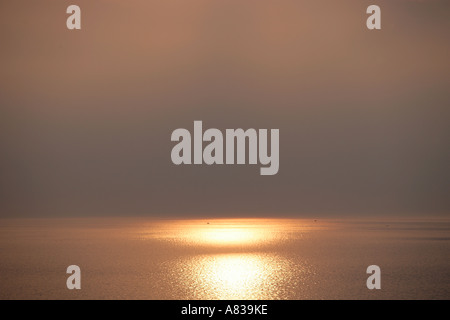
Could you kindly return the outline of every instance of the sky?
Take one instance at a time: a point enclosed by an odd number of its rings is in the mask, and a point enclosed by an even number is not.
[[[216,1],[86,0],[64,1],[15,1],[0,1],[0,217],[156,216],[161,217],[233,216],[306,217],[446,216],[450,215],[450,44],[448,40],[450,5],[448,1],[356,1],[246,0]],[[280,129],[280,169],[275,176],[259,176],[259,165],[174,165],[171,160],[171,133],[178,128],[193,130],[194,120],[202,120],[204,129]],[[381,6],[381,30],[368,31],[366,9],[371,3]],[[66,9],[71,3],[81,7],[81,30],[68,30]]]

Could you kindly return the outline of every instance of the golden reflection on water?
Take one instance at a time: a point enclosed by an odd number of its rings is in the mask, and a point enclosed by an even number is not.
[[[180,260],[174,265],[178,278],[178,285],[186,290],[185,299],[237,299],[241,300],[256,299],[283,299],[289,295],[289,291],[295,290],[301,277],[306,276],[308,270],[304,267],[297,268],[287,259],[279,255],[263,253],[229,253],[231,254],[199,255]]]
[[[216,247],[231,246],[260,245],[272,242],[278,242],[296,237],[302,237],[305,233],[324,227],[312,222],[306,223],[300,220],[293,219],[215,219],[210,221],[202,220],[191,220],[165,221],[147,228],[140,233],[140,239],[152,239],[173,241],[179,243],[199,245],[204,245]]]
[[[320,227],[312,221],[307,223],[297,220],[273,219],[216,219],[211,221],[199,220],[175,221],[163,222],[157,227],[146,231],[141,234],[141,239],[153,239],[167,241],[176,248],[183,248],[187,249],[177,258],[165,262],[164,269],[170,274],[171,284],[179,299],[286,299],[298,291],[300,285],[315,271],[302,259],[292,259],[292,255],[281,254],[285,251],[285,240],[300,239],[305,233]]]
[[[186,230],[182,236],[187,240],[198,243],[220,245],[227,245],[242,244],[257,243],[270,238],[270,234],[266,230],[259,228],[238,227],[222,226],[206,226],[208,227],[200,226],[202,227],[197,227]]]

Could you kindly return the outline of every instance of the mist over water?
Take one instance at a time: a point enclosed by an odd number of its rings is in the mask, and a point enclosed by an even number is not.
[[[74,219],[2,219],[0,226],[0,299],[450,299],[450,294],[450,220],[338,220],[274,219],[161,220],[134,218],[78,218]],[[73,263],[81,268],[81,290],[67,290],[66,285],[66,268]],[[374,264],[381,267],[381,290],[370,290],[366,288],[367,267]]]

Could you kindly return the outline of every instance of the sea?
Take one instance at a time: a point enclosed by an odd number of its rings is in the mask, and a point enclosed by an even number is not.
[[[269,300],[414,299],[450,299],[450,219],[430,219],[287,219],[250,218],[246,219],[171,219],[102,217],[104,218],[76,218],[0,219],[0,299],[136,299],[165,300]],[[67,283],[69,277],[68,266],[78,265],[80,289],[69,289]],[[373,275],[369,266],[378,266],[378,289],[368,287],[368,278]]]

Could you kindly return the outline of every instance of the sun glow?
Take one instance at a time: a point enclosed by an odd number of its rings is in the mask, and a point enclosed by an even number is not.
[[[197,228],[190,231],[188,237],[197,242],[224,245],[239,244],[246,243],[244,244],[254,243],[260,241],[264,239],[264,232],[261,230],[239,228],[229,227],[212,227],[208,228]]]
[[[268,254],[258,254],[254,253],[242,254],[235,253],[231,254],[201,255],[187,260],[182,260],[176,266],[184,271],[181,274],[184,287],[190,288],[189,292],[190,296],[196,299],[265,299],[269,298],[274,299],[281,293],[279,287],[283,282],[294,283],[295,281],[292,277],[292,267],[287,260],[281,257]]]
[[[304,237],[306,233],[324,227],[313,221],[292,220],[284,219],[212,219],[208,220],[188,220],[160,221],[148,226],[143,226],[138,238],[139,240],[164,241],[164,246],[180,249],[175,259],[168,259],[164,264],[163,270],[169,275],[178,297],[190,299],[279,299],[293,294],[299,287],[314,271],[305,259],[292,263],[291,257],[278,253],[279,249],[290,245],[289,240]]]
[[[209,221],[201,220],[188,220],[168,222],[162,222],[151,229],[144,227],[140,235],[139,239],[155,239],[173,241],[180,243],[221,247],[225,246],[260,245],[282,241],[293,234],[298,237],[311,230],[319,228],[318,224],[314,223],[314,225],[302,223],[297,220],[269,219],[214,219]]]
[[[263,261],[262,259],[255,256],[235,255],[225,255],[223,256],[218,256],[211,260],[208,265],[209,273],[212,277],[211,281],[215,282],[226,288],[235,288],[245,286],[254,287],[256,283],[260,281],[261,276],[265,273]]]

